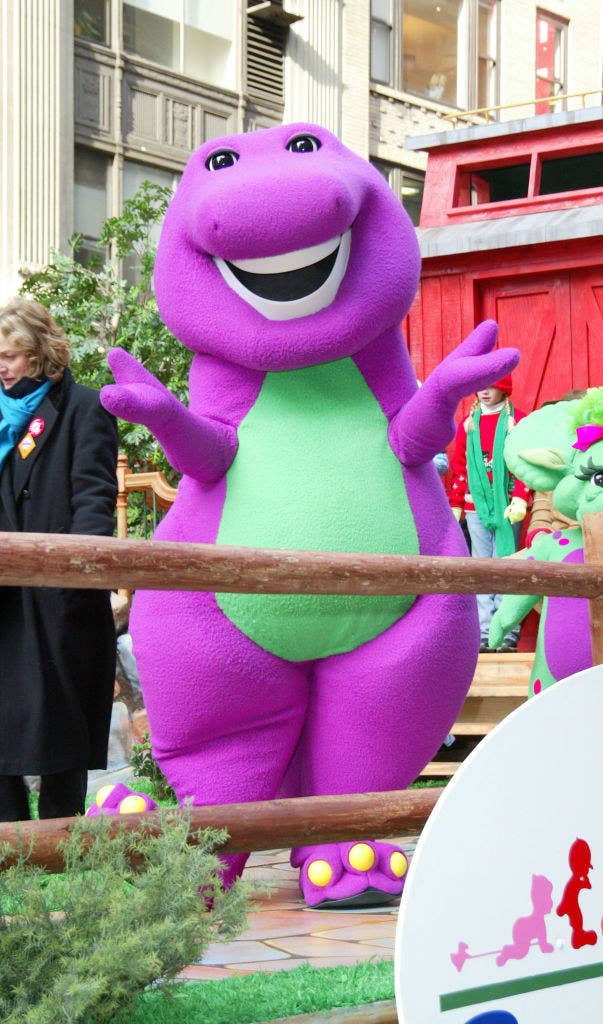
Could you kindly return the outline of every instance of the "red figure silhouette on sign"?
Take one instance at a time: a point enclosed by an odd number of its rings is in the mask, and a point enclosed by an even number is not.
[[[547,940],[545,916],[551,912],[553,906],[552,895],[553,884],[544,876],[532,875],[531,895],[533,910],[532,914],[516,919],[512,929],[512,942],[502,948],[496,959],[496,964],[501,967],[510,959],[520,960],[527,956],[532,944],[537,944],[542,952],[547,953],[553,952],[554,948]]]
[[[591,883],[587,872],[593,869],[591,862],[591,852],[588,843],[582,839],[576,839],[570,848],[568,860],[571,871],[571,876],[566,885],[563,896],[556,910],[559,917],[567,915],[572,931],[571,943],[574,949],[578,949],[586,945],[595,945],[597,941],[597,933],[593,930],[585,931],[583,927],[583,916],[579,904],[579,894],[582,889],[591,889]]]

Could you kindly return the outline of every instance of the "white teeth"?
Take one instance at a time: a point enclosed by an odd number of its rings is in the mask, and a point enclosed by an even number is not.
[[[341,242],[341,234],[321,244],[269,257],[242,260],[238,261],[228,261],[236,268],[249,273],[264,274],[280,273],[298,270],[318,262],[331,254]]]
[[[242,299],[268,320],[285,321],[311,315],[330,305],[334,300],[347,268],[351,244],[351,228],[343,234],[323,244],[273,257],[245,260],[236,262],[230,261],[235,268],[254,273],[279,273],[301,269],[323,259],[339,247],[331,272],[323,284],[314,291],[297,299],[280,301],[262,297],[253,292],[240,282],[226,261],[214,256],[215,264],[226,284]]]

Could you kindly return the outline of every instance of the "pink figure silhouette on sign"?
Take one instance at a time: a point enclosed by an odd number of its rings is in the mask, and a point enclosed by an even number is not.
[[[552,893],[553,885],[545,876],[533,874],[531,892],[533,912],[529,915],[517,919],[512,930],[513,942],[499,949],[474,954],[470,953],[467,943],[460,941],[456,951],[450,954],[451,961],[459,973],[467,960],[487,956],[496,956],[496,964],[501,967],[510,959],[523,959],[528,953],[531,947],[536,945],[544,952],[553,952],[554,947],[548,942],[544,918],[553,908]]]
[[[553,906],[552,895],[553,884],[543,875],[532,875],[531,895],[533,910],[531,914],[517,919],[512,928],[512,943],[504,946],[497,957],[496,962],[498,966],[502,966],[510,959],[520,960],[526,957],[532,944],[537,944],[542,952],[547,953],[553,952],[554,947],[547,939],[545,916],[551,912]]]
[[[578,949],[586,945],[595,945],[597,941],[597,933],[593,930],[583,930],[583,917],[579,902],[579,894],[582,889],[591,889],[591,884],[588,873],[593,867],[591,861],[591,852],[588,843],[582,839],[576,839],[570,848],[568,860],[571,871],[571,876],[565,887],[562,899],[556,910],[558,916],[567,916],[572,930],[571,942],[574,949]]]

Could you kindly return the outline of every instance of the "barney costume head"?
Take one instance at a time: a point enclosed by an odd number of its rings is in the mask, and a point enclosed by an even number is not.
[[[418,283],[420,263],[416,233],[405,211],[378,171],[339,142],[331,133],[314,125],[296,124],[206,142],[190,159],[165,220],[155,270],[156,291],[161,314],[174,334],[192,350],[207,352],[251,368],[266,370],[291,369],[353,355],[392,324],[399,323],[410,307]]]
[[[160,312],[175,336],[193,350],[188,408],[126,352],[113,350],[109,357],[116,383],[103,389],[102,401],[113,413],[152,429],[181,478],[175,502],[155,534],[162,540],[281,550],[290,566],[299,563],[298,550],[363,554],[467,554],[432,460],[454,437],[454,416],[460,399],[512,371],[519,357],[514,349],[495,350],[496,324],[482,323],[428,376],[420,390],[399,326],[417,289],[420,263],[415,229],[380,173],[319,126],[296,124],[208,142],[193,154],[167,213],[156,260],[155,279]],[[459,711],[474,671],[479,641],[475,598],[467,595],[360,594],[266,593],[266,580],[258,577],[257,593],[236,593],[236,567],[230,592],[137,591],[129,620],[155,755],[180,800],[211,804],[398,789],[408,785],[435,754]],[[303,845],[292,852],[305,899],[310,905],[333,906],[387,902],[401,893],[408,861],[401,849],[369,838],[364,842]],[[244,868],[245,853],[227,857],[226,885]]]

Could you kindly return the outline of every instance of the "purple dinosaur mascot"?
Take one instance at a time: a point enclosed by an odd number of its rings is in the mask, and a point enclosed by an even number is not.
[[[467,551],[431,459],[454,437],[454,413],[461,398],[511,371],[519,359],[515,349],[495,350],[496,324],[485,321],[419,387],[399,328],[419,284],[420,259],[413,225],[379,172],[318,125],[295,124],[207,142],[192,155],[165,218],[155,269],[157,300],[166,325],[193,351],[188,409],[127,353],[114,349],[109,357],[116,383],[102,390],[103,405],[122,418],[147,425],[182,478],[175,502],[155,534],[159,539],[276,548],[463,556]],[[461,706],[475,667],[480,639],[473,596],[290,596],[138,591],[134,600],[130,625],[157,760],[181,800],[190,795],[196,804],[266,800],[277,796],[337,794],[398,789],[412,782],[443,741]],[[307,904],[324,906],[390,900],[402,890],[407,861],[397,846],[369,841],[298,848],[291,854]],[[242,872],[246,855],[226,857],[225,884]]]

